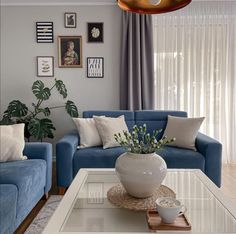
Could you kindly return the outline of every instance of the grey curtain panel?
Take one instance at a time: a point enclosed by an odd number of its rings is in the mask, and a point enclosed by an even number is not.
[[[155,96],[154,91],[154,63],[153,34],[152,15],[144,15],[126,12],[123,12],[122,23],[122,33],[121,70],[120,105],[121,109],[134,110],[150,109],[154,109],[154,100]]]

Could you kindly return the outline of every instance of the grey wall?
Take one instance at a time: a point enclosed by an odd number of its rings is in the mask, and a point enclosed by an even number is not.
[[[72,6],[68,7],[58,6],[41,6],[33,7],[27,6],[23,7],[1,7],[1,116],[10,101],[14,99],[18,99],[30,106],[35,99],[31,91],[31,87],[33,82],[38,79],[42,79],[46,84],[51,85],[54,78],[38,78],[36,74],[36,56],[55,56],[55,77],[63,80],[67,87],[69,95],[68,98],[75,101],[80,111],[92,109],[119,109],[119,71],[121,20],[121,12],[117,6]],[[58,68],[57,35],[82,35],[83,39],[83,68]],[[67,132],[75,127],[70,117],[66,114],[64,110],[54,110],[51,116],[56,127],[54,143]],[[86,58],[89,56],[100,56],[104,57],[105,63],[105,77],[102,79],[90,79],[86,78]],[[54,28],[55,42],[43,44],[36,43],[35,21],[54,21]],[[87,43],[87,22],[104,22],[104,43]],[[77,12],[77,29],[72,29],[64,28],[64,12]],[[64,100],[55,92],[53,98],[48,102],[48,106],[62,104]]]

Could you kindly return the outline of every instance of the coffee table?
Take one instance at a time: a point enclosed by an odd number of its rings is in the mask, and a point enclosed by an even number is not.
[[[106,195],[108,190],[119,182],[114,169],[81,169],[76,176],[55,212],[44,230],[43,234],[54,234],[61,233],[66,234],[85,233],[128,233],[150,233],[147,226],[145,212],[135,212],[118,208],[113,205],[107,200]],[[199,170],[187,170],[182,169],[178,170],[169,170],[163,184],[168,186],[175,192],[178,199],[187,206],[187,211],[186,215],[192,226],[190,233],[236,233],[236,207],[229,199],[225,197],[219,189]],[[235,189],[235,185],[232,185],[232,189]],[[167,233],[165,232],[157,232],[160,233]]]

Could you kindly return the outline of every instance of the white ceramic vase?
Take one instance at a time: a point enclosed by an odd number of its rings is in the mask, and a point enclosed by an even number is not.
[[[160,156],[155,153],[149,154],[138,154],[127,152],[118,157],[116,163],[115,168],[120,181],[128,193],[132,196],[139,198],[144,198],[152,196],[155,189],[159,188],[166,175],[167,171],[167,167],[165,162]]]

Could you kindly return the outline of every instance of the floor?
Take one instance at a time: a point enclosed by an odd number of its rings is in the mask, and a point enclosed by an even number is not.
[[[224,167],[223,165],[222,178],[222,185],[221,189],[224,194],[229,197],[234,201],[234,202],[236,206],[236,165],[225,165]]]
[[[233,200],[236,206],[236,165],[227,165],[223,166],[222,177],[222,185],[221,189],[223,193],[227,196],[231,198],[232,202]],[[47,201],[42,199],[39,202],[36,206],[27,217],[25,220],[16,231],[15,234],[23,234],[24,232],[33,220],[37,215],[40,210],[44,205]],[[57,195],[58,193],[57,187],[56,184],[56,166],[54,162],[53,167],[53,175],[52,188],[49,194],[50,195]]]

